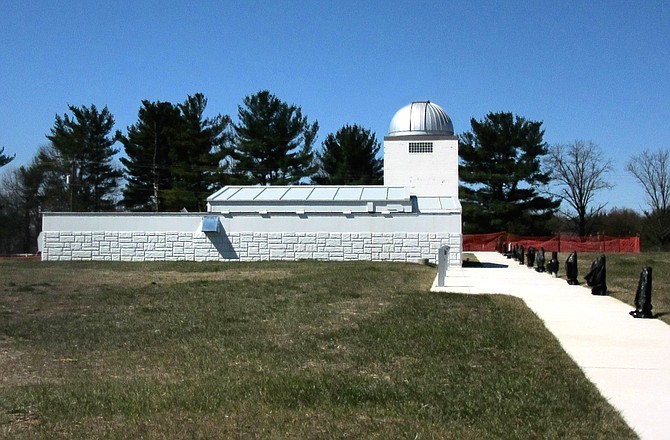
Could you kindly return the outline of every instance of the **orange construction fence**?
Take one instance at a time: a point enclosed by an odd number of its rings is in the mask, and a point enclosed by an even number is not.
[[[585,237],[564,234],[553,236],[536,237],[520,236],[503,232],[485,234],[464,234],[463,251],[501,251],[504,244],[515,244],[522,245],[526,248],[531,247],[539,248],[543,247],[545,251],[570,252],[574,251],[581,252],[625,252],[640,253],[640,237],[614,237],[601,235]]]

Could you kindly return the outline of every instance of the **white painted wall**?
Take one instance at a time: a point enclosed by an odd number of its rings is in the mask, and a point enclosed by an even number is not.
[[[215,213],[202,214],[180,213],[123,213],[113,214],[43,213],[43,260],[82,260],[149,261],[157,260],[216,261],[294,260],[298,259],[412,261],[425,258],[435,263],[439,246],[451,245],[450,264],[461,265],[461,245],[460,212],[437,214],[398,213],[385,215],[296,215],[276,214],[266,215],[218,215],[223,230],[217,234],[205,234],[201,232],[202,217]]]
[[[445,196],[458,197],[458,138],[451,136],[386,136],[384,140],[384,186],[406,186],[410,188],[410,194],[417,196],[443,197]],[[433,153],[409,153],[409,142],[433,142]]]

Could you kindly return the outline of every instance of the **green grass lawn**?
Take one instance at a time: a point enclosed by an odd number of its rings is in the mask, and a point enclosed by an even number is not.
[[[616,253],[606,254],[606,261],[608,294],[632,306],[630,310],[634,309],[634,299],[641,271],[644,266],[652,266],[652,295],[653,313],[660,319],[670,324],[670,253],[658,252],[648,252],[636,254],[630,253]],[[589,271],[592,263],[601,253],[578,253],[579,282],[586,287],[584,277]],[[565,261],[570,253],[559,253],[559,260],[560,264],[559,275],[565,279]],[[550,253],[546,255],[550,258]]]
[[[277,263],[61,263],[0,261],[0,437],[23,439],[166,438],[455,438],[631,438],[635,436],[521,300],[505,296],[473,296],[427,293],[436,269],[411,264],[309,262]]]

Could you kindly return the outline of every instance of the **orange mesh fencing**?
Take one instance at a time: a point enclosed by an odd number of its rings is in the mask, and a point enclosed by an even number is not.
[[[487,234],[464,234],[463,251],[503,251],[503,244],[522,245],[526,248],[531,247],[539,248],[543,247],[547,252],[553,251],[562,252],[605,252],[612,253],[625,252],[640,253],[640,237],[614,237],[601,235],[585,237],[564,234],[560,235],[539,237],[520,236],[503,232]]]

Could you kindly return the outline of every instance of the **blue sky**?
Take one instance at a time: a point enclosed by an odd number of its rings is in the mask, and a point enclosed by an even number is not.
[[[490,111],[509,111],[532,120],[543,121],[547,143],[568,143],[580,138],[600,145],[616,167],[610,179],[617,187],[601,196],[610,206],[638,208],[644,204],[642,190],[623,169],[630,156],[646,149],[670,149],[670,1],[471,1],[213,1],[112,1],[4,1],[0,5],[0,147],[17,156],[15,165],[28,163],[53,125],[55,115],[67,113],[67,105],[108,107],[115,117],[117,129],[124,131],[136,121],[141,99],[181,102],[190,94],[201,92],[209,99],[208,114],[235,114],[244,97],[266,89],[285,101],[299,105],[310,120],[320,122],[319,142],[346,123],[357,123],[373,131],[381,141],[396,110],[415,100],[430,100],[442,106],[452,118],[456,132],[468,131],[470,118],[482,119]]]

